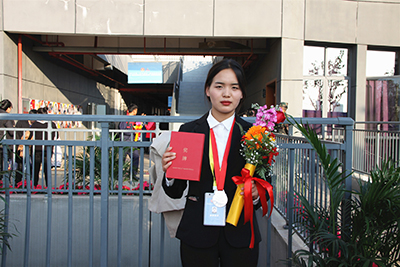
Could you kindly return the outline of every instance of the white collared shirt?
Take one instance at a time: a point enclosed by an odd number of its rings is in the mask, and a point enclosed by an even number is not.
[[[229,136],[235,115],[235,114],[221,122],[218,121],[212,116],[211,111],[211,109],[207,118],[207,121],[211,130],[212,128],[215,135],[218,153],[219,165],[221,168],[223,158],[225,151],[226,146]]]

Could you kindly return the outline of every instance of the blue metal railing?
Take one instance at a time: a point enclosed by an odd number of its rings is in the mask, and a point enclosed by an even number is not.
[[[400,122],[391,121],[391,122],[376,122],[356,122],[355,124],[353,146],[354,155],[353,160],[353,169],[358,172],[364,174],[369,174],[371,170],[382,166],[382,162],[389,159],[393,160],[396,166],[400,166]]]
[[[300,223],[295,226],[294,222],[299,222],[301,203],[297,195],[301,195],[307,199],[311,205],[315,204],[323,208],[329,207],[329,191],[324,176],[323,169],[315,152],[305,138],[298,136],[277,135],[277,141],[280,147],[280,153],[276,160],[274,171],[274,181],[275,207],[283,216],[287,220],[288,236],[288,253],[287,257],[291,259],[292,251],[292,235],[295,230],[304,240],[307,236],[307,233]],[[320,140],[326,147],[333,158],[337,158],[343,164],[341,170],[348,174],[352,172],[352,164],[353,120],[349,118],[312,119],[302,118],[303,123],[312,124],[318,124],[323,129],[328,127],[332,128],[332,125],[341,125],[342,130],[340,138],[329,135],[329,140]],[[346,189],[350,192],[352,187],[351,176],[346,179],[345,184]],[[350,214],[345,214],[342,218],[342,220],[349,218]],[[345,196],[348,200],[351,196],[349,192]]]
[[[28,266],[30,261],[30,241],[32,233],[31,218],[32,196],[36,193],[46,194],[47,200],[47,216],[45,266],[51,266],[52,248],[53,199],[55,193],[63,193],[68,195],[68,221],[67,266],[73,266],[74,236],[73,220],[74,200],[78,194],[86,193],[89,200],[89,231],[88,266],[108,266],[110,260],[109,256],[110,230],[110,197],[117,198],[117,226],[116,233],[117,255],[112,257],[117,263],[112,265],[123,266],[124,238],[122,231],[123,213],[123,198],[133,193],[139,198],[138,219],[138,247],[137,266],[143,266],[148,261],[144,258],[145,252],[145,229],[148,222],[144,220],[144,197],[151,193],[151,188],[144,189],[145,175],[145,149],[150,146],[152,140],[133,142],[115,140],[115,134],[125,131],[110,129],[110,123],[116,123],[126,121],[156,122],[156,129],[152,131],[136,130],[143,135],[148,132],[159,135],[159,123],[183,123],[195,119],[195,117],[141,116],[110,116],[82,115],[78,116],[70,115],[32,115],[0,114],[0,119],[27,120],[31,119],[47,121],[56,119],[60,121],[73,121],[77,119],[84,122],[98,122],[102,129],[93,130],[81,129],[56,129],[60,134],[60,140],[27,140],[5,139],[1,142],[11,150],[3,149],[4,167],[8,165],[7,158],[10,154],[15,158],[15,148],[19,145],[23,145],[26,167],[23,177],[28,183],[20,188],[7,189],[5,195],[8,204],[10,200],[10,192],[22,193],[26,194],[26,212],[24,258],[24,266]],[[315,153],[311,151],[311,146],[301,137],[277,135],[277,140],[280,147],[280,153],[276,161],[273,181],[275,197],[275,207],[288,221],[289,229],[288,233],[289,247],[288,257],[291,256],[293,224],[296,204],[294,198],[287,196],[294,196],[294,191],[302,192],[314,203],[329,205],[326,188]],[[51,146],[59,146],[63,149],[64,161],[64,173],[57,173],[57,168],[51,171],[50,157],[47,157],[48,169],[50,176],[48,187],[40,189],[29,187],[33,171],[29,161],[30,146],[44,146],[48,154],[51,155]],[[345,130],[341,136],[340,142],[325,141],[327,148],[343,162],[343,168],[351,171],[352,147],[352,136],[353,120],[345,118],[314,119],[303,119],[303,123],[323,125],[341,125]],[[139,151],[140,159],[138,188],[132,191],[132,186],[127,190],[122,190],[124,182],[131,186],[134,181],[131,174],[125,182],[122,166],[125,147],[136,147]],[[82,168],[89,168],[88,176],[84,175],[82,189],[76,183],[77,160],[78,155],[87,156],[91,159],[86,167],[85,163]],[[93,159],[100,150],[101,178],[101,192],[97,191],[95,182],[97,178],[95,173],[96,163]],[[100,230],[95,232],[95,206],[100,196]],[[160,267],[163,263],[164,253],[163,225],[162,223],[160,251]],[[2,256],[3,266],[7,265],[7,250],[4,250]],[[58,175],[64,178],[61,185],[65,187],[60,189]],[[5,183],[5,189],[9,187],[9,179],[3,179]],[[98,248],[94,241],[99,236],[100,245]],[[345,183],[347,188],[351,188],[351,179]],[[114,177],[115,172],[109,170],[117,167],[117,177]],[[267,255],[271,254],[271,246],[267,246]],[[100,255],[100,260],[96,262],[95,255]],[[46,130],[50,133],[55,130],[50,127]],[[249,122],[254,122],[254,118],[246,118]],[[100,135],[100,139],[93,138],[96,134]],[[11,185],[16,186],[11,176]],[[7,208],[5,212],[6,217],[10,212]],[[128,170],[132,173],[132,167]],[[36,129],[25,129],[32,131]]]

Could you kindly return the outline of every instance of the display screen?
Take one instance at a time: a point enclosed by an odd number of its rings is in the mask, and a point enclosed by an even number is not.
[[[137,84],[158,83],[163,83],[163,79],[162,64],[161,62],[128,62],[128,84]]]

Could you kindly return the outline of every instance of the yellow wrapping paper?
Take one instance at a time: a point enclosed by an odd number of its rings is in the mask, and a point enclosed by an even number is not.
[[[226,222],[235,226],[237,226],[237,224],[244,206],[244,196],[240,193],[244,191],[242,189],[244,186],[244,184],[239,184],[237,187],[229,212],[227,217]],[[248,170],[249,170],[251,176],[253,176],[255,171],[255,165],[248,163],[246,163],[244,168]]]

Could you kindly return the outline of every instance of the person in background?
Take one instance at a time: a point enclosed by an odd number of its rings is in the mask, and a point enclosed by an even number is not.
[[[10,113],[13,107],[13,106],[10,100],[6,99],[5,99],[0,102],[0,114]],[[4,138],[9,139],[13,139],[14,137],[14,132],[12,131],[0,131],[0,143]],[[0,120],[0,128],[14,128],[14,121],[12,120]],[[3,146],[1,143],[0,148],[0,172],[4,171],[2,170],[7,170],[7,168],[3,168],[4,161],[3,150]],[[9,148],[8,151],[8,158],[11,158],[10,153],[13,153],[12,152]],[[0,175],[0,179],[2,179],[2,175]]]
[[[132,131],[122,132],[121,135],[121,141],[131,142],[136,140],[138,135],[134,133],[133,134],[133,130],[137,129],[138,127],[136,122],[130,121],[126,121],[120,123],[118,128],[122,130],[130,130]],[[123,158],[126,160],[131,160],[131,167],[132,165],[134,175],[136,175],[138,169],[139,163],[139,150],[135,147],[129,147],[132,149],[125,150]],[[126,112],[127,116],[133,116],[137,115],[138,110],[138,106],[134,103],[130,104]]]
[[[256,110],[252,108],[250,108],[245,112],[247,113],[247,117],[255,117],[256,115]]]
[[[17,170],[15,178],[15,185],[22,181],[23,174],[24,160],[25,155],[24,154],[23,145],[19,145],[17,148],[17,153],[15,161],[16,161],[17,165]],[[33,135],[32,131],[25,130],[23,131],[16,131],[16,139],[27,140],[31,140]],[[29,129],[34,121],[32,120],[20,120],[16,123],[15,128],[25,129]],[[34,109],[29,111],[29,114],[37,114],[37,110]]]
[[[40,167],[42,167],[44,174],[45,181],[46,187],[48,184],[48,180],[50,176],[47,160],[48,157],[50,158],[53,150],[51,145],[50,150],[50,154],[48,155],[47,150],[47,146],[35,145],[33,153],[34,167],[33,178],[34,176],[34,186],[38,186],[39,178]],[[32,123],[31,128],[34,129],[41,129],[33,131],[33,136],[34,140],[49,140],[48,135],[48,121],[37,120]],[[37,114],[47,114],[47,108],[39,108]],[[50,139],[53,140],[57,139],[57,131],[52,131]],[[57,129],[57,128],[54,122],[51,122],[51,129]],[[41,162],[43,158],[43,163]]]
[[[149,122],[144,125],[146,129],[147,130],[151,131],[156,129],[156,123],[154,122]],[[147,132],[143,138],[143,141],[150,141],[155,138],[155,133],[152,133],[148,132],[148,134]]]
[[[275,131],[280,134],[284,134],[288,135],[289,133],[289,128],[288,124],[284,124],[282,123],[275,126]],[[279,106],[282,110],[286,117],[286,112],[288,108],[288,103],[286,102],[281,102],[279,105]]]
[[[213,214],[204,215],[206,195],[221,196],[219,204],[228,213],[237,187],[231,178],[235,176],[240,176],[242,169],[245,165],[245,161],[240,152],[240,142],[242,137],[241,128],[246,131],[252,126],[236,114],[236,110],[246,96],[244,71],[240,64],[230,59],[225,59],[215,64],[209,71],[205,84],[204,92],[211,103],[211,110],[199,119],[184,124],[180,127],[180,131],[187,132],[201,133],[205,135],[200,181],[190,181],[164,178],[162,186],[167,195],[172,198],[180,198],[188,185],[187,199],[183,215],[175,236],[181,241],[181,260],[183,266],[196,267],[228,267],[257,266],[261,237],[256,219],[254,223],[254,233],[255,239],[254,248],[250,248],[252,232],[250,223],[244,224],[244,218],[242,214],[236,227],[230,224],[223,226],[204,224],[204,218],[211,218]],[[162,168],[165,173],[176,157],[172,147],[168,147],[162,158]],[[256,186],[253,182],[251,194],[256,209],[260,205],[258,191]],[[211,145],[213,153],[210,153],[210,138],[214,139],[215,135],[215,145]],[[212,161],[215,167],[209,166]]]

